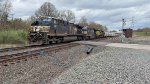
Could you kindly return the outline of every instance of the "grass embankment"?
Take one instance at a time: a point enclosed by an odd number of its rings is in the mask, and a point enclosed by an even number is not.
[[[150,32],[134,32],[136,35],[141,36],[150,36]]]
[[[23,30],[2,30],[4,31],[0,31],[0,44],[25,44],[27,41],[27,31]]]

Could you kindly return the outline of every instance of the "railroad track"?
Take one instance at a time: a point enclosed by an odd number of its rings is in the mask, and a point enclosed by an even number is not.
[[[111,42],[116,43],[120,42],[119,36],[109,36],[105,37],[92,40],[97,42],[99,41],[104,42]]]
[[[0,53],[4,53],[7,52],[5,53],[10,52],[21,50],[24,50],[29,49],[41,47],[45,47],[47,46],[39,45],[33,45],[29,46],[26,46],[18,47],[6,48],[0,49]]]
[[[28,58],[32,58],[30,59],[34,58],[37,59],[38,57],[43,55],[45,53],[49,53],[53,51],[59,51],[59,50],[68,48],[79,45],[80,44],[68,43],[63,43],[59,44],[55,44],[43,46],[39,45],[30,46],[18,47],[10,48],[0,49],[0,65],[2,65],[7,66],[9,63],[14,64],[16,62],[20,62],[21,60],[23,61],[27,61]],[[119,42],[115,39],[119,38],[116,36],[114,37],[107,37],[95,39],[92,41],[96,41],[109,42]]]
[[[8,64],[13,64],[17,62],[23,61],[27,61],[28,59],[32,59],[33,58],[38,59],[39,56],[44,55],[44,53],[50,54],[52,52],[58,52],[59,50],[66,49],[72,47],[77,46],[80,44],[70,43],[64,43],[66,44],[61,44],[53,46],[46,47],[37,49],[29,50],[25,51],[23,50],[18,52],[14,52],[13,54],[13,52],[8,54],[7,53],[0,55],[0,65],[4,66],[8,66]]]
[[[8,48],[0,49],[0,53],[4,53],[4,52],[8,53],[6,52],[11,52],[20,50],[24,50],[34,48],[38,47],[36,48],[41,47],[45,47],[47,46],[39,45],[31,45],[33,46],[28,46],[18,47]],[[93,39],[91,40],[95,41],[108,40],[116,40],[114,39],[118,38],[118,36],[111,36],[113,37],[108,37],[98,38],[93,40]],[[49,46],[54,46],[58,44],[52,44]],[[64,43],[71,42],[73,41],[66,41],[68,42],[64,42]]]
[[[44,47],[53,46],[62,44],[67,43],[73,42],[71,41],[65,41],[67,42],[59,43],[60,44],[55,43],[48,45],[32,45],[19,47],[6,48],[0,49],[0,54],[2,53],[15,52],[13,51],[23,50],[35,48],[39,48],[42,47],[40,48]]]

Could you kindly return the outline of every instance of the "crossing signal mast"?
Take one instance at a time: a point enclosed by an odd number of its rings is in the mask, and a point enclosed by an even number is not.
[[[136,19],[135,21],[134,17],[131,17],[133,18],[129,20],[131,23],[131,28],[134,28],[135,24]],[[126,25],[126,21],[127,22],[123,17],[122,22],[122,29],[124,29]]]
[[[134,26],[134,23],[135,21],[133,16],[131,20],[128,21],[131,21],[131,28],[125,28],[126,26],[126,22],[127,22],[123,17],[122,22],[122,37],[125,37],[124,36],[127,38],[132,37],[133,30]],[[123,38],[122,39],[122,43],[123,42]]]
[[[126,22],[124,18],[122,20],[122,30],[125,28],[126,24]]]

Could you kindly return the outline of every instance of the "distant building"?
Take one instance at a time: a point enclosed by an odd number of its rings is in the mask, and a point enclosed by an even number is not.
[[[128,29],[124,29],[122,30],[126,38],[132,38],[133,30],[134,29],[129,29],[131,28]]]

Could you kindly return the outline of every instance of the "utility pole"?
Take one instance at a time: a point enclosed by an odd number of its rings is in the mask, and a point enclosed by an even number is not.
[[[126,21],[123,17],[122,22],[122,32],[120,36],[122,44],[124,42],[125,36],[123,29],[124,29],[126,24]]]

